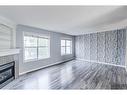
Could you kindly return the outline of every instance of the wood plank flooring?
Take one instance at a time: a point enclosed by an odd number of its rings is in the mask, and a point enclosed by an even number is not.
[[[30,89],[78,89],[76,90],[83,89],[127,89],[127,73],[125,69],[125,68],[113,66],[96,63],[87,62],[83,61],[76,60],[72,60],[72,61],[50,67],[40,70],[30,73],[24,75],[13,81],[9,84],[4,87],[3,89],[17,89],[21,90]]]

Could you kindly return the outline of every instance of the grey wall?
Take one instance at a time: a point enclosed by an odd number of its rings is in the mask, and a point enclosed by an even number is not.
[[[81,35],[76,37],[76,58],[79,59],[83,59],[88,61],[103,62],[111,64],[120,65],[125,66],[125,60],[126,44],[126,29],[121,29],[119,30],[110,31],[95,33],[91,34]]]
[[[16,41],[16,47],[21,49],[20,60],[19,66],[19,70],[20,74],[23,73],[35,70],[41,68],[45,67],[46,66],[56,64],[54,63],[65,61],[69,59],[74,58],[74,37],[72,36],[60,33],[52,32],[36,28],[22,25],[17,25]],[[23,60],[23,32],[26,32],[24,31],[29,32],[48,35],[50,36],[50,58],[44,59],[43,60],[35,61],[24,63]],[[72,38],[72,45],[73,43],[72,49],[73,47],[72,53],[71,55],[67,55],[61,56],[61,52],[60,41],[61,43],[60,39],[63,37],[70,38]]]

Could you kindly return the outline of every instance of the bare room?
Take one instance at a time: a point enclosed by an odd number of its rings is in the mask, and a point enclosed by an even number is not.
[[[98,89],[127,89],[127,35],[127,6],[0,6],[0,89],[5,90],[21,90],[34,89],[59,90],[75,90]]]

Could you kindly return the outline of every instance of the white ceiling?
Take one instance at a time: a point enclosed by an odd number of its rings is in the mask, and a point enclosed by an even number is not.
[[[57,32],[60,32],[72,35],[77,35],[89,33],[93,32],[97,32],[96,31],[92,31],[96,28],[102,28],[102,26],[114,24],[124,20],[127,19],[127,11],[126,13],[127,7],[123,6],[0,6],[0,15],[10,19],[16,23],[19,24],[27,25],[37,27],[39,28]]]

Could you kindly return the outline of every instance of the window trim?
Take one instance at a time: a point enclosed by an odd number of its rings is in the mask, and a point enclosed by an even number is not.
[[[62,47],[65,47],[65,54],[62,54],[62,52],[61,52],[61,56],[70,55],[72,55],[72,47],[73,47],[72,43],[72,39],[70,38],[62,38],[60,42],[63,40],[65,40],[65,46],[61,46],[61,43],[60,46],[62,50]],[[70,47],[70,54],[66,53],[66,48],[69,47]],[[70,41],[71,42],[71,46],[67,46],[66,43],[67,45],[66,41]]]
[[[43,34],[41,35],[42,34],[37,34],[33,33],[23,32],[23,61],[24,63],[36,61],[43,60],[47,59],[51,57],[50,50],[50,36],[44,36]],[[37,48],[37,57],[38,58],[25,60],[25,48],[24,37],[27,36],[37,37],[37,47],[35,45],[35,48]],[[47,58],[39,58],[38,55],[38,48],[40,47],[44,47],[42,46],[38,46],[38,38],[41,38],[48,39],[48,46],[45,47],[48,47],[48,53],[49,53]],[[34,46],[32,47],[28,47],[29,48],[34,48]],[[26,48],[27,48],[27,47],[26,47]]]

